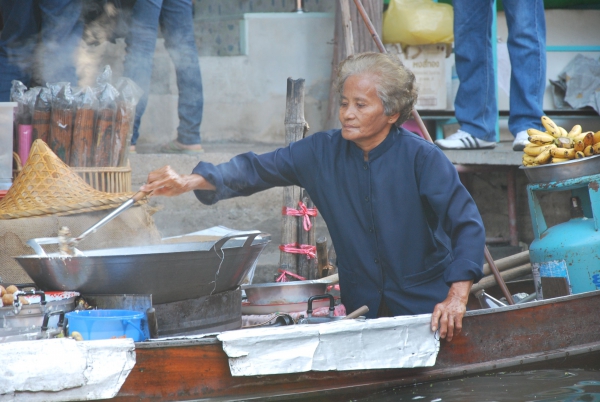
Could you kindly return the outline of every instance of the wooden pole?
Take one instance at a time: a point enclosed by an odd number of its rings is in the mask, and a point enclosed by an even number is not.
[[[318,279],[317,268],[316,258],[307,258],[303,255],[299,255],[298,259],[298,274],[308,279]],[[309,231],[306,231],[303,226],[303,217],[299,217],[297,218],[298,235],[299,243],[315,246],[315,229],[314,225],[315,221],[315,217],[310,217],[311,227]],[[305,189],[302,189],[301,193],[302,195],[301,200],[307,208],[314,208],[314,204]]]
[[[285,137],[286,145],[299,140],[303,138],[306,127],[306,122],[304,118],[304,79],[293,80],[288,77],[287,82],[286,111],[285,118]],[[293,216],[282,215],[282,244],[294,244],[298,243],[298,228],[297,226],[298,218]],[[297,209],[300,197],[300,189],[296,186],[288,186],[283,188],[283,207],[287,207]],[[298,273],[298,255],[282,251],[280,251],[280,268],[294,273]]]
[[[327,238],[324,236],[319,237],[316,242],[317,256],[317,261],[319,277],[324,277],[329,276],[329,264],[327,246]]]
[[[352,29],[352,25],[350,13],[349,0],[339,0],[341,14],[343,33],[343,40],[345,47],[345,53],[346,57],[354,54],[354,42]]]

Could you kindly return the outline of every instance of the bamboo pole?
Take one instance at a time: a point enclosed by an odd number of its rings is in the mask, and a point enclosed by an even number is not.
[[[531,271],[531,263],[525,263],[527,264],[520,265],[504,271],[500,274],[504,282],[505,281],[512,280],[532,272]],[[475,293],[480,290],[488,288],[497,284],[496,278],[490,274],[481,279],[478,283],[473,285],[471,289],[471,293]]]

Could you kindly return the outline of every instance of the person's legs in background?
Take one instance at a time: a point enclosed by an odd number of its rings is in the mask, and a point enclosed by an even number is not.
[[[454,31],[456,71],[460,82],[455,101],[455,115],[461,127],[458,132],[442,140],[437,140],[436,144],[445,149],[472,149],[491,148],[495,146],[496,136],[495,131],[497,119],[496,83],[494,79],[494,67],[493,63],[491,29],[494,9],[492,1],[453,0],[454,12]]]
[[[40,29],[40,13],[33,0],[0,0],[0,9],[4,25],[0,38],[0,102],[8,102],[10,97],[11,80],[19,80],[29,88],[32,75],[33,56],[37,41],[37,35]]]
[[[510,100],[509,131],[516,137],[512,147],[516,151],[521,151],[528,142],[526,130],[530,128],[542,129],[540,118],[543,114],[543,98],[545,90],[546,76],[546,27],[543,0],[530,0],[526,1],[512,0],[503,0],[509,33],[507,42],[511,63]]]
[[[132,148],[135,149],[135,145],[139,136],[139,129],[142,115],[143,115],[147,104],[153,65],[153,59],[158,31],[159,22],[159,18],[162,6],[162,0],[145,0],[136,2],[132,10],[131,26],[126,38],[126,54],[124,62],[124,76],[131,78],[144,92],[137,105],[132,138],[131,143]]]
[[[43,84],[50,82],[68,81],[75,87],[78,83],[76,67],[75,53],[81,41],[83,32],[82,7],[82,0],[41,0],[39,4],[42,20],[40,38],[41,38],[38,69]]]
[[[164,0],[160,18],[161,27],[165,41],[165,45],[175,66],[176,77],[178,89],[178,109],[179,125],[177,129],[177,139],[166,144],[161,148],[161,152],[186,153],[202,152],[200,133],[203,109],[203,94],[202,81],[197,49],[195,41],[191,0]]]

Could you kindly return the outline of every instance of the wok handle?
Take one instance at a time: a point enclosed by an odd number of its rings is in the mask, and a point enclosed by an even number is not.
[[[369,309],[366,305],[363,305],[363,306],[359,308],[353,312],[345,316],[343,319],[354,319],[358,317],[367,313],[368,313]]]
[[[255,238],[259,235],[265,235],[267,234],[257,230],[256,231],[238,232],[233,233],[225,235],[214,244],[212,248],[215,252],[220,251],[226,242],[234,238],[247,237],[247,239],[242,248],[250,247]]]

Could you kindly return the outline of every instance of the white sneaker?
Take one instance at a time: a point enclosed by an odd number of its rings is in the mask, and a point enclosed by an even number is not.
[[[530,143],[528,139],[528,135],[527,131],[520,131],[516,135],[512,145],[513,151],[523,151],[526,145]]]
[[[459,129],[457,132],[451,135],[444,139],[439,139],[434,142],[442,149],[490,149],[496,146],[496,142],[487,141],[477,138],[466,132]]]

